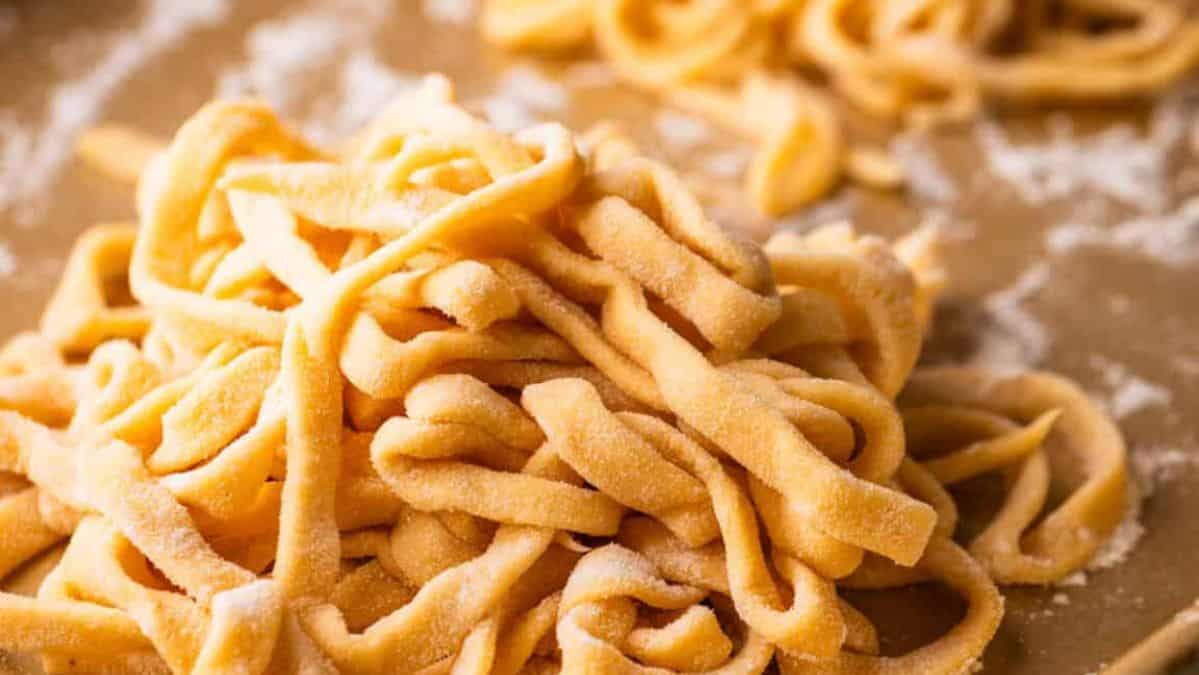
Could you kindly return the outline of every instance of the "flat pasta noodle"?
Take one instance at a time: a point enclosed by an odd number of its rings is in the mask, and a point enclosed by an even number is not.
[[[148,138],[116,173],[139,176],[139,230],[104,228],[85,234],[39,333],[17,336],[0,353],[0,572],[36,597],[0,592],[0,648],[36,655],[47,672],[499,674],[569,672],[670,673],[955,672],[981,656],[1003,613],[995,581],[1044,584],[1082,566],[1114,528],[1127,479],[1120,435],[1075,388],[1049,375],[1025,374],[1006,379],[978,369],[913,369],[944,281],[933,230],[922,230],[893,245],[840,224],[756,246],[716,227],[676,175],[606,127],[580,138],[554,124],[505,136],[457,107],[448,81],[433,76],[333,153],[314,150],[259,103],[219,102],[203,108],[159,151]],[[946,583],[971,605],[961,623],[908,656],[879,657],[879,631],[839,590],[930,582]],[[968,554],[952,542],[958,510],[947,485],[993,471],[1012,481],[1007,504]],[[611,20],[680,25],[661,45],[645,33],[630,52],[659,55],[670,74],[668,42],[703,33],[743,5],[715,2],[705,9],[625,6]],[[1074,452],[1085,460],[1086,482],[1038,526],[1052,453]],[[730,27],[692,59],[756,59],[761,17]],[[536,23],[574,17],[582,3],[563,2],[529,23],[492,26],[513,42],[535,41]],[[105,132],[87,139],[85,157],[120,151],[122,135]],[[754,10],[782,21],[787,5],[760,1]],[[136,304],[125,306],[114,289],[127,273]]]

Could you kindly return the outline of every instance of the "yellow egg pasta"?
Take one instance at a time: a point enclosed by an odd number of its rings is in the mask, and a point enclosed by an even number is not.
[[[0,596],[0,649],[36,654],[49,673],[455,673],[958,673],[981,656],[1004,614],[996,583],[1048,583],[1082,567],[1117,526],[1126,489],[1124,445],[1113,425],[1072,385],[1052,375],[915,366],[935,301],[945,284],[933,232],[921,231],[894,245],[839,225],[754,245],[715,226],[675,174],[602,128],[582,138],[552,123],[507,136],[460,110],[445,79],[431,76],[334,155],[314,150],[259,103],[216,102],[199,111],[147,165],[123,173],[140,175],[138,228],[105,228],[85,233],[38,333],[15,336],[0,356],[0,578],[28,564],[45,575],[31,597],[29,581]],[[905,655],[879,656],[879,631],[840,591],[940,582],[964,599],[969,609],[943,636]],[[730,20],[689,57],[695,64],[762,57],[749,42],[761,25],[735,21],[734,5],[713,3],[702,12],[623,4],[610,21],[688,24],[691,36],[704,35],[716,13]],[[989,527],[964,549],[954,543],[957,507],[946,486],[992,471],[1007,478],[1006,503]],[[1056,452],[1076,458],[1086,474],[1070,498],[1038,523]],[[534,42],[533,23],[577,17],[578,4],[560,3],[529,24],[494,23],[489,31]],[[116,307],[104,284],[127,275],[137,303]],[[674,77],[662,44],[628,44]]]

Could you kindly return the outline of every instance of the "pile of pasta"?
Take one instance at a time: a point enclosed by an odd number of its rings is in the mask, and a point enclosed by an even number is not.
[[[1082,568],[1121,520],[1126,478],[1119,432],[1076,386],[1051,374],[945,367],[914,369],[932,307],[945,282],[932,232],[920,231],[893,245],[843,225],[775,237],[763,249],[718,229],[672,173],[608,130],[576,136],[554,123],[505,136],[455,106],[449,82],[435,75],[335,150],[313,147],[257,102],[215,102],[198,111],[141,172],[138,225],[95,227],[80,238],[38,331],[13,338],[0,355],[0,570],[12,590],[0,594],[0,650],[35,654],[48,673],[761,673],[958,673],[978,660],[999,626],[1004,607],[996,583],[1045,584]],[[941,584],[963,598],[967,610],[943,636],[907,654],[881,654],[877,628],[843,593],[925,583]],[[958,511],[946,486],[994,473],[1007,485],[1003,505],[966,550],[954,541]],[[1069,496],[1047,508],[1059,459],[1076,474]]]
[[[480,21],[487,40],[505,47],[546,51],[574,50],[593,42],[624,79],[657,93],[674,105],[699,112],[760,146],[746,176],[747,193],[759,209],[774,216],[823,197],[843,173],[874,186],[902,183],[902,170],[875,151],[849,147],[833,104],[821,86],[860,110],[884,119],[919,125],[973,118],[985,101],[1013,103],[1103,101],[1152,94],[1185,77],[1199,59],[1199,21],[1189,20],[1179,2],[1153,0],[487,0]]]

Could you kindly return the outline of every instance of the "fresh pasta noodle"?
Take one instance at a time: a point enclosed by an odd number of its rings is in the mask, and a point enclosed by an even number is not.
[[[932,231],[920,231],[894,245],[839,225],[754,246],[714,226],[677,176],[607,129],[579,137],[553,124],[506,136],[458,109],[447,81],[432,76],[334,155],[313,150],[258,103],[216,102],[199,111],[139,173],[139,230],[109,228],[86,233],[37,334],[19,335],[4,349],[0,433],[0,577],[65,541],[33,595],[0,592],[0,648],[36,654],[46,671],[213,673],[764,673],[958,673],[981,656],[1004,614],[996,583],[1048,583],[1084,566],[1119,520],[1126,484],[1123,443],[1113,425],[1071,385],[1051,375],[915,367],[934,302],[945,284]],[[966,615],[937,640],[902,656],[879,656],[879,631],[840,591],[934,582],[946,585],[967,602]],[[1009,477],[1008,503],[966,551],[953,542],[957,508],[945,486],[990,471]],[[1087,474],[1073,496],[1030,529],[1045,502],[1053,452],[1076,456]],[[99,279],[126,276],[138,301],[119,322]]]
[[[576,51],[592,43],[624,79],[661,96],[667,103],[702,114],[759,145],[745,178],[746,191],[753,204],[768,215],[779,215],[822,197],[845,175],[870,186],[889,187],[903,182],[902,170],[890,157],[848,141],[833,102],[804,83],[822,84],[854,108],[887,120],[916,125],[970,119],[989,101],[1022,103],[1108,100],[1152,94],[1185,77],[1199,59],[1199,24],[1170,0],[799,0],[795,2],[723,0],[489,0],[482,11],[481,32],[488,41],[508,48],[545,51]]]

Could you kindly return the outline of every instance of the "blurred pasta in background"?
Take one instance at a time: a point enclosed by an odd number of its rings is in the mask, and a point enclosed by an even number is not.
[[[925,126],[972,119],[990,102],[1007,105],[1110,101],[1155,94],[1189,73],[1199,58],[1199,24],[1169,0],[667,0],[486,0],[479,25],[486,40],[505,47],[536,52],[577,53],[592,45],[614,66],[621,77],[681,108],[698,112],[759,145],[745,177],[747,195],[760,211],[776,217],[822,197],[844,176],[874,186],[893,186],[903,182],[902,170],[891,160],[848,136],[840,112],[847,108],[902,126]]]

